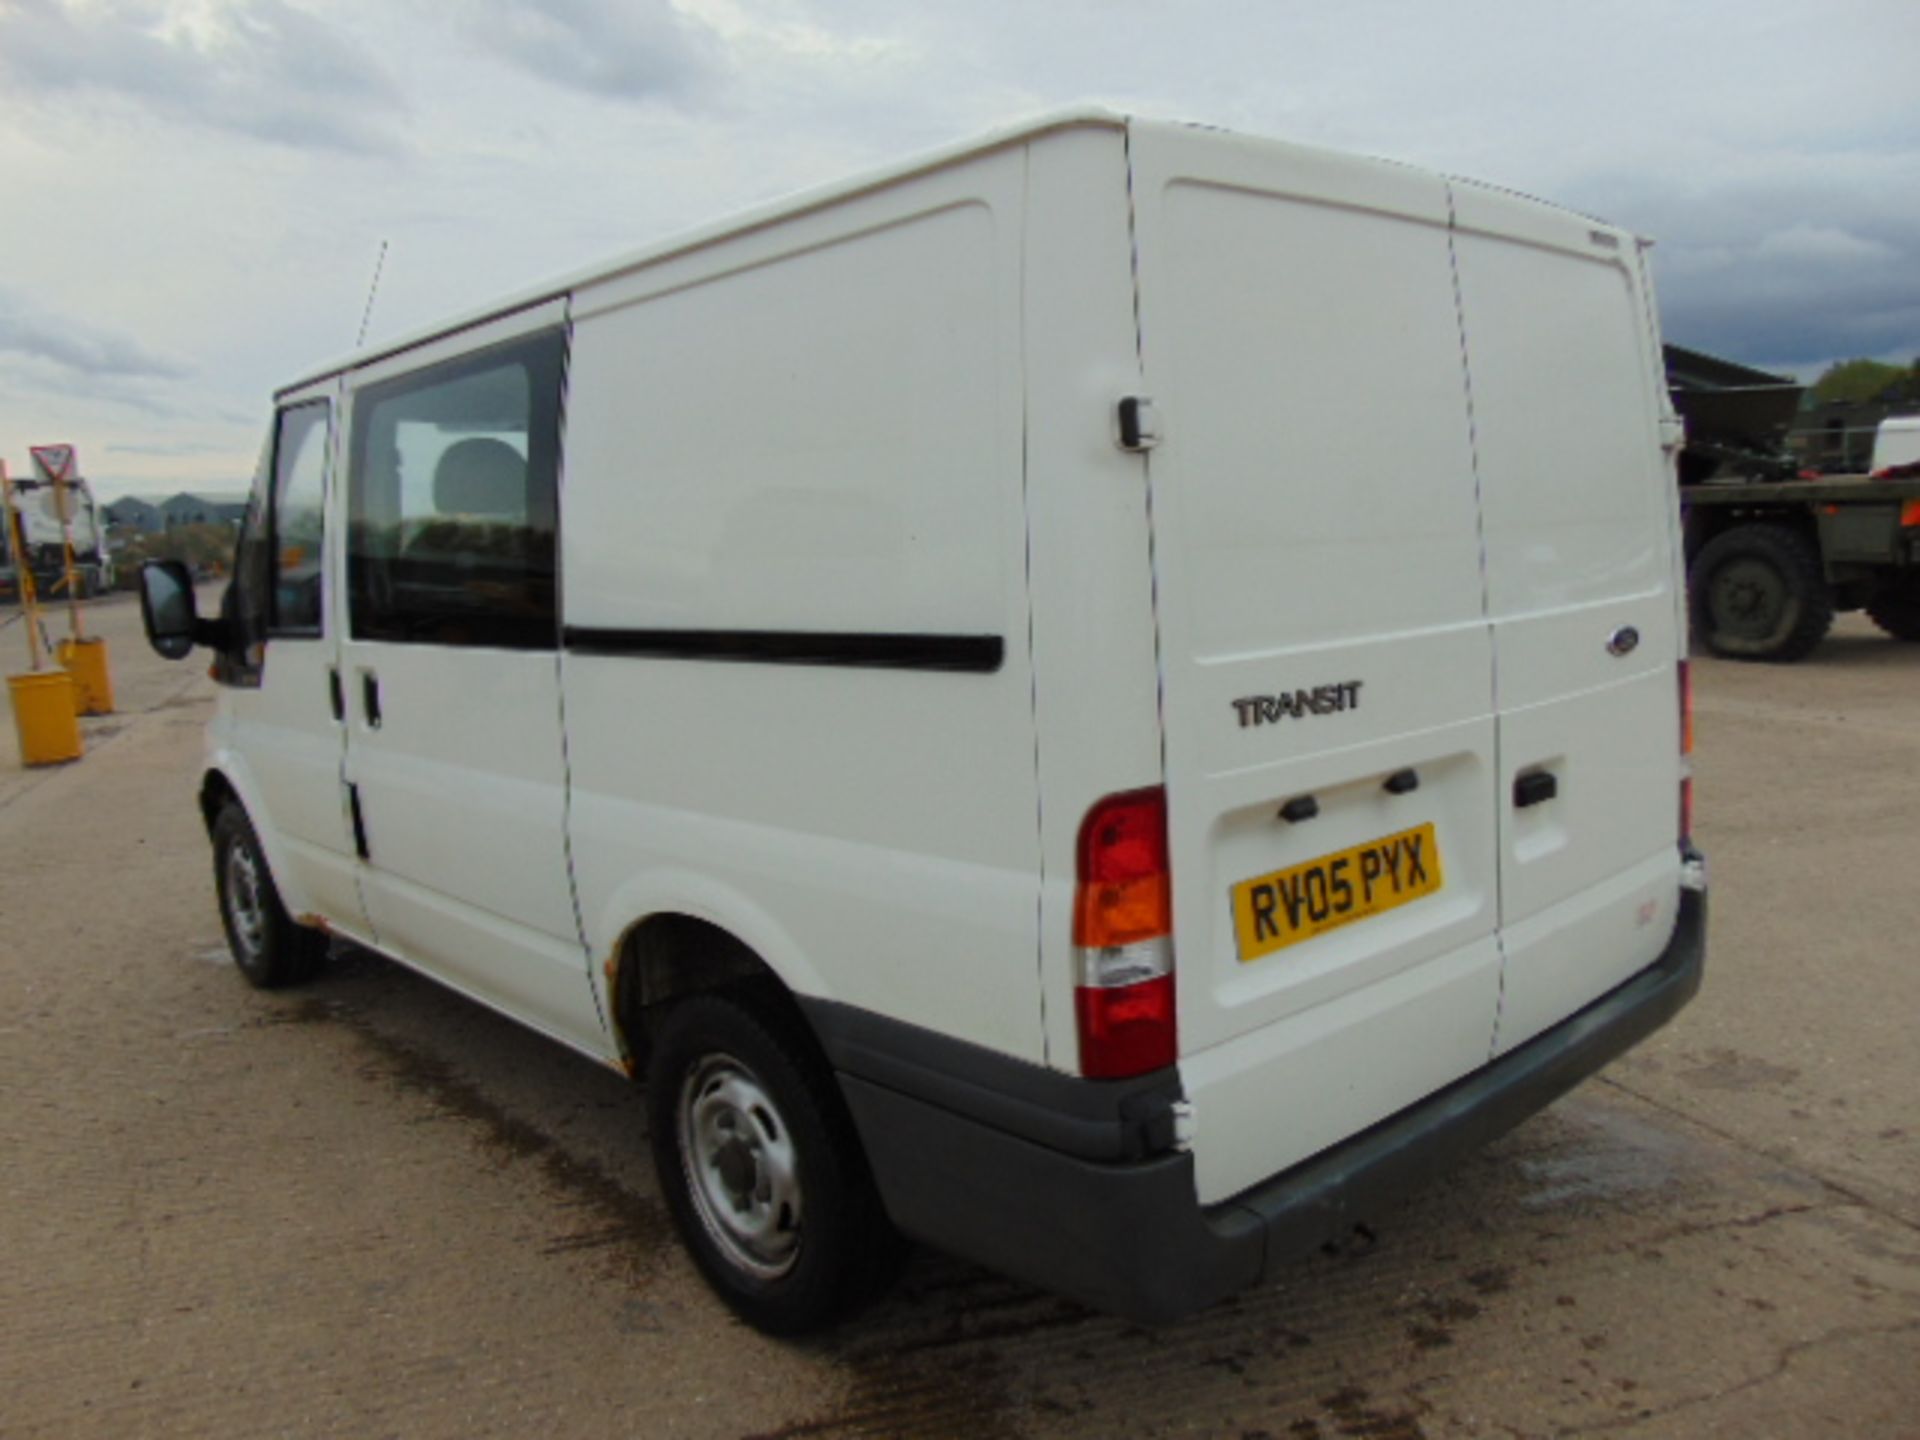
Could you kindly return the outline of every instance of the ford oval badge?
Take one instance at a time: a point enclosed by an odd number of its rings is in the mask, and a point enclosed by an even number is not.
[[[1623,626],[1615,631],[1610,638],[1606,648],[1611,655],[1618,657],[1626,656],[1636,649],[1640,640],[1640,635],[1637,629],[1631,626]]]

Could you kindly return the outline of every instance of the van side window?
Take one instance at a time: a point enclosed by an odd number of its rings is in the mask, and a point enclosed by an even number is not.
[[[322,631],[322,553],[324,537],[324,504],[330,407],[323,401],[288,409],[279,415],[275,450],[272,510],[272,544],[269,634],[317,637]]]
[[[565,335],[555,329],[362,389],[354,398],[349,490],[348,580],[352,636],[357,639],[521,649],[557,647],[557,478]]]

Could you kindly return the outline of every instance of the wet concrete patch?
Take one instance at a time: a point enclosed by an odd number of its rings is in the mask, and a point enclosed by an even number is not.
[[[1454,1343],[1453,1326],[1475,1318],[1481,1313],[1481,1305],[1459,1297],[1439,1297],[1420,1301],[1415,1307],[1417,1314],[1405,1327],[1407,1337],[1418,1349],[1430,1351]]]
[[[1479,1295],[1488,1296],[1502,1293],[1512,1288],[1513,1272],[1509,1266],[1497,1265],[1470,1272],[1464,1279]]]
[[[1699,1143],[1671,1128],[1616,1107],[1581,1106],[1559,1108],[1549,1122],[1563,1127],[1563,1140],[1549,1149],[1517,1158],[1516,1169],[1526,1184],[1517,1200],[1522,1209],[1535,1212],[1656,1195],[1682,1184],[1691,1158],[1699,1151]]]
[[[371,1058],[362,1073],[386,1081],[398,1094],[426,1100],[437,1114],[469,1126],[485,1148],[507,1164],[524,1163],[535,1167],[548,1187],[564,1196],[570,1209],[581,1214],[586,1222],[541,1244],[541,1253],[551,1255],[595,1251],[626,1281],[647,1279],[672,1247],[674,1234],[664,1208],[655,1197],[632,1193],[595,1162],[570,1152],[544,1131],[508,1111],[446,1061],[400,1041],[339,1001],[303,997],[275,1011],[274,1024],[333,1026],[347,1030]]]
[[[896,1296],[832,1336],[798,1344],[765,1340],[739,1324],[690,1274],[662,1201],[623,1185],[608,1169],[502,1103],[496,1086],[480,1087],[439,1054],[487,1053],[490,1062],[511,1065],[497,1050],[526,1044],[529,1059],[546,1056],[552,1048],[383,959],[342,942],[320,984],[324,991],[276,1007],[273,1023],[343,1028],[369,1055],[360,1072],[474,1130],[481,1144],[509,1166],[532,1165],[581,1222],[534,1244],[542,1257],[597,1259],[621,1292],[609,1312],[609,1328],[639,1344],[673,1346],[718,1324],[728,1349],[780,1351],[784,1361],[812,1359],[834,1398],[779,1426],[729,1431],[778,1439],[966,1435],[971,1440],[1008,1440],[1031,1432],[1018,1421],[1029,1409],[1010,1398],[1006,1380],[1020,1368],[1006,1358],[1046,1331],[1088,1322],[1086,1310],[943,1257],[920,1255]],[[394,1032],[432,1022],[432,1051]],[[644,1128],[630,1136],[636,1155],[645,1155]],[[666,1269],[678,1270],[671,1287],[659,1283]]]
[[[1336,1435],[1365,1438],[1369,1440],[1423,1440],[1427,1432],[1419,1425],[1419,1416],[1429,1408],[1417,1403],[1412,1406],[1399,1408],[1374,1404],[1366,1391],[1358,1387],[1348,1387],[1324,1399],[1321,1403],[1334,1423]]]
[[[1533,1275],[1566,1264],[1568,1249],[1592,1254],[1619,1243],[1622,1221],[1633,1231],[1712,1200],[1707,1171],[1687,1157],[1693,1143],[1619,1101],[1584,1104],[1536,1123],[1508,1153],[1483,1156],[1376,1221],[1374,1242],[1301,1257],[1268,1284],[1175,1325],[1147,1331],[941,1256],[921,1256],[898,1294],[813,1351],[852,1382],[838,1402],[762,1434],[769,1440],[819,1436],[1369,1436],[1395,1440],[1468,1432],[1437,1401],[1455,1375],[1511,1366],[1514,1309],[1572,1316],[1575,1297],[1539,1296]],[[1611,1343],[1602,1326],[1573,1322],[1565,1345],[1574,1356],[1599,1357]]]
[[[1764,1089],[1780,1090],[1799,1080],[1800,1072],[1796,1068],[1772,1063],[1723,1047],[1708,1051],[1703,1059],[1678,1071],[1678,1078],[1689,1085],[1700,1089],[1737,1092]]]
[[[210,713],[214,706],[214,697],[197,690],[181,692],[145,707],[140,713],[149,715],[169,711],[188,711],[198,713]]]

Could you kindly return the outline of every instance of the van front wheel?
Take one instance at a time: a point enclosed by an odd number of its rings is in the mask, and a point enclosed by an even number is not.
[[[894,1273],[901,1246],[884,1214],[854,1130],[830,1070],[778,1006],[732,994],[698,994],[674,1004],[655,1031],[647,1080],[650,1137],[657,1173],[679,1233],[709,1284],[745,1321],[772,1335],[797,1335],[830,1325],[876,1294]]]
[[[323,962],[329,942],[324,932],[295,924],[281,901],[257,836],[243,809],[231,801],[220,810],[212,830],[216,887],[222,921],[235,964],[249,983],[260,989],[280,988],[308,980]]]

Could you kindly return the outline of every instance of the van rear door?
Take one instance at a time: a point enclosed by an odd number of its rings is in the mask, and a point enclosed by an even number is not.
[[[1635,237],[1553,207],[1476,184],[1455,181],[1456,251],[1485,532],[1488,596],[1498,675],[1501,922],[1506,965],[1496,1050],[1504,1051],[1546,1028],[1656,959],[1670,937],[1678,903],[1678,661],[1682,643],[1675,481],[1661,447],[1664,390],[1651,302]]]
[[[1195,1113],[1198,1198],[1212,1203],[1380,1119],[1487,1060],[1499,984],[1492,646],[1484,612],[1479,525],[1443,180],[1408,169],[1186,128],[1136,123],[1131,138],[1142,371],[1166,438],[1148,455],[1173,885],[1180,1067]]]

